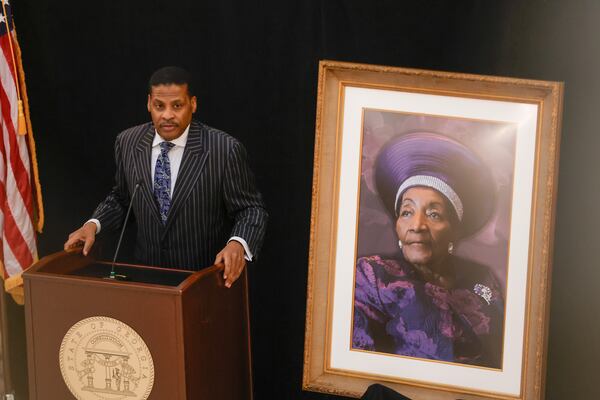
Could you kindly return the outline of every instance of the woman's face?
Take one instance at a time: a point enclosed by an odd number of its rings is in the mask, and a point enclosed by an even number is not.
[[[404,192],[402,198],[396,223],[396,231],[399,238],[402,242],[402,249],[405,259],[411,263],[416,265],[433,266],[443,260],[448,254],[448,245],[453,239],[453,230],[451,225],[452,211],[444,197],[436,190],[426,187],[413,187]]]

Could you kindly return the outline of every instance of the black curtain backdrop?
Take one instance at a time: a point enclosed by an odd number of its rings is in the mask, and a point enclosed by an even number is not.
[[[325,59],[566,82],[555,243],[547,381],[547,399],[600,399],[597,361],[600,356],[600,295],[598,289],[600,266],[595,251],[598,245],[600,187],[597,176],[600,139],[597,127],[600,84],[600,2],[594,0],[554,1],[344,1],[336,0],[272,1],[196,0],[90,1],[11,0],[23,54],[46,213],[46,227],[38,242],[41,256],[60,250],[68,234],[83,223],[111,187],[113,176],[113,141],[120,130],[149,120],[146,109],[146,85],[150,72],[163,65],[183,65],[195,75],[198,88],[198,119],[238,137],[245,145],[272,218],[261,258],[250,268],[255,399],[333,399],[338,397],[301,391],[301,386],[318,60]]]

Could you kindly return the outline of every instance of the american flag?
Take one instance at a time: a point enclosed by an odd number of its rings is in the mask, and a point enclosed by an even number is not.
[[[36,227],[40,229],[42,224],[38,225],[40,213],[39,182],[37,178],[37,166],[35,162],[35,150],[28,117],[26,119],[20,102],[22,98],[27,103],[19,49],[13,24],[11,8],[8,0],[0,0],[2,3],[0,19],[0,101],[0,125],[2,129],[2,139],[0,143],[0,260],[2,264],[6,288],[9,292],[21,283],[21,273],[37,260],[36,237],[35,233]]]

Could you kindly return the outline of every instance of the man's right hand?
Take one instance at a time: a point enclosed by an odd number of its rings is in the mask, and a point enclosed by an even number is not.
[[[75,231],[70,234],[68,239],[64,245],[64,251],[80,246],[83,242],[83,254],[87,256],[89,251],[94,243],[96,234],[97,227],[94,222],[87,222],[79,229]]]

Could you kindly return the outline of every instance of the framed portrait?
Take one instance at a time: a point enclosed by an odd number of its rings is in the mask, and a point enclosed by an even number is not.
[[[322,60],[319,71],[303,381],[303,389],[359,398],[372,383],[381,383],[412,399],[543,399],[544,393],[550,278],[563,87],[561,83],[378,66]]]

